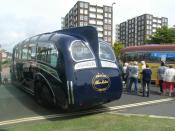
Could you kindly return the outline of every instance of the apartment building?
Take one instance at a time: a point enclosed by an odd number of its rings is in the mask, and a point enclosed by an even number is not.
[[[115,27],[115,42],[119,42],[120,40],[120,25],[118,23]]]
[[[102,5],[104,6],[92,5],[88,2],[78,1],[71,9],[64,18],[64,25],[62,25],[62,28],[67,28],[85,26],[90,25],[96,27],[98,32],[98,36],[100,40],[101,39],[110,43],[111,45],[112,43],[112,36],[113,22],[112,24],[113,19],[112,14],[113,14],[112,7],[110,6]]]
[[[156,31],[157,28],[161,28],[163,26],[168,26],[168,18],[164,17],[156,17],[150,14],[143,14],[143,15],[130,19],[127,20],[127,21],[120,23],[119,30],[119,32],[116,37],[119,37],[119,40],[123,43],[124,43],[126,47],[130,46],[134,46],[143,45],[145,44],[145,40],[148,39],[149,39],[150,35],[153,35]]]

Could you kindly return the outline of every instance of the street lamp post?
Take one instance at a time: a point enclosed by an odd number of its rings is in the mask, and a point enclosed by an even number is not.
[[[113,16],[114,12],[113,6],[117,3],[113,2],[112,4],[112,47],[113,45],[113,40],[114,36],[113,38],[114,34],[114,29],[113,28],[116,26],[113,26],[114,21],[113,23],[114,20],[114,14]]]

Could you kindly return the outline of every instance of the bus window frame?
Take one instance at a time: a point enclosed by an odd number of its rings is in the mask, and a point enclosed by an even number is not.
[[[104,42],[99,42],[99,59],[103,61],[107,61],[115,63],[116,59],[115,55],[113,50],[108,43],[103,41]],[[100,56],[100,49],[101,51],[100,45],[102,44],[108,46],[112,53],[114,57],[114,60],[104,59],[103,60]]]
[[[28,43],[23,43],[21,46],[21,59],[24,60],[28,60],[28,48]],[[25,58],[23,58],[24,53],[23,50],[26,49],[27,49],[26,55],[27,57]],[[25,45],[26,48],[24,48]]]
[[[36,60],[37,52],[37,43],[33,42],[29,42],[31,43],[28,43],[28,49],[27,60]],[[30,59],[29,58],[29,49],[30,45],[33,45],[34,45],[35,49],[35,56],[33,58],[31,54]],[[32,47],[33,46],[31,46],[31,47]],[[32,52],[31,53],[32,55]]]
[[[58,64],[59,54],[59,52],[57,48],[56,47],[56,46],[54,42],[48,42],[38,41],[36,45],[36,61],[39,62],[43,63],[50,66],[54,68],[56,68]],[[46,61],[48,60],[42,61],[44,60],[40,60],[38,59],[39,51],[38,53],[39,47],[39,45],[43,45],[40,43],[43,43],[47,45],[52,45],[53,47],[56,51],[57,57],[56,61],[56,65],[54,66],[51,64]],[[46,56],[46,60],[47,58],[48,53]]]
[[[69,49],[71,56],[71,57],[73,60],[74,61],[77,63],[80,62],[88,61],[92,61],[95,60],[95,56],[92,50],[88,44],[87,42],[80,40],[75,40],[71,42]],[[86,46],[89,50],[91,53],[93,57],[94,58],[89,59],[77,60],[73,57],[72,49],[72,45],[76,43],[77,42],[81,42],[81,44]]]

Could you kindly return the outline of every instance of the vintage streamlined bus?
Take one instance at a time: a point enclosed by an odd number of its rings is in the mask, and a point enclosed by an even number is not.
[[[120,98],[122,93],[122,84],[117,61],[112,49],[110,45],[103,41],[98,40],[98,36],[97,32],[95,28],[90,26],[85,27],[73,28],[37,35],[23,41],[15,46],[13,50],[12,79],[15,82],[20,83],[25,90],[26,91],[35,96],[37,102],[44,105],[52,104],[56,105],[65,110],[75,108],[84,108],[109,102]]]

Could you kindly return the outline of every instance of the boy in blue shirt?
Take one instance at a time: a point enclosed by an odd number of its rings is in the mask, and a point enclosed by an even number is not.
[[[143,87],[143,98],[145,96],[145,92],[147,97],[149,97],[150,92],[150,88],[151,78],[152,73],[151,69],[150,69],[148,64],[146,64],[146,68],[144,69],[143,69],[142,73]],[[146,92],[146,88],[147,86],[147,90]]]

